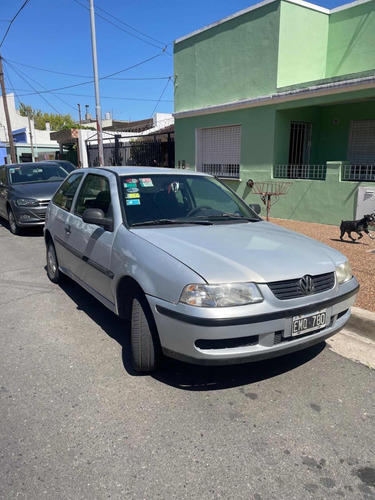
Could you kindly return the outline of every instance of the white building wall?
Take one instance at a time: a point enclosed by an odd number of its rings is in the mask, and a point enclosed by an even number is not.
[[[26,133],[27,143],[30,144],[30,134],[28,118],[21,116],[15,106],[15,101],[14,94],[7,94],[7,100],[10,119],[12,130],[15,131],[26,127]],[[59,148],[58,142],[50,139],[50,132],[43,130],[36,130],[34,126],[33,120],[31,120],[31,131],[34,145],[42,144]],[[0,96],[0,142],[8,142],[9,138],[8,134],[5,114],[3,100],[2,96]]]

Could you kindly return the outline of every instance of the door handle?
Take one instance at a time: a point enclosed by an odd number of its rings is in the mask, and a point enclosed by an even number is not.
[[[67,234],[71,234],[71,227],[72,226],[68,225],[66,226],[65,227],[65,231]]]

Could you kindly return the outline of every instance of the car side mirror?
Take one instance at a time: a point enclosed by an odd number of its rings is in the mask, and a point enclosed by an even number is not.
[[[261,211],[261,208],[259,204],[249,204],[250,208],[257,214],[259,215]]]
[[[113,231],[113,218],[106,218],[102,209],[89,208],[84,211],[82,217],[83,221],[90,224],[95,224],[103,228],[107,231]]]

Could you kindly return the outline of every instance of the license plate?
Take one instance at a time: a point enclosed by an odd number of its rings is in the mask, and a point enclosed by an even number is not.
[[[296,316],[293,317],[292,322],[292,336],[297,336],[314,330],[318,330],[326,326],[326,309],[318,312],[311,314]]]

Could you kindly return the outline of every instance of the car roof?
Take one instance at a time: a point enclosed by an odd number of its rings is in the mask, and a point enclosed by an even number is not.
[[[54,161],[50,160],[51,161],[46,160],[45,161],[37,162],[23,162],[19,163],[9,164],[3,165],[6,166],[8,168],[12,168],[26,166],[32,166],[36,167],[40,164],[44,165],[45,166],[47,164],[56,165],[56,163]]]
[[[198,172],[190,170],[183,169],[167,168],[156,167],[140,166],[121,166],[117,167],[113,166],[105,166],[101,167],[94,167],[84,168],[81,170],[98,173],[104,170],[113,172],[121,176],[137,176],[158,175],[162,174],[175,175],[184,175],[205,176],[209,176],[211,175],[202,172]]]

